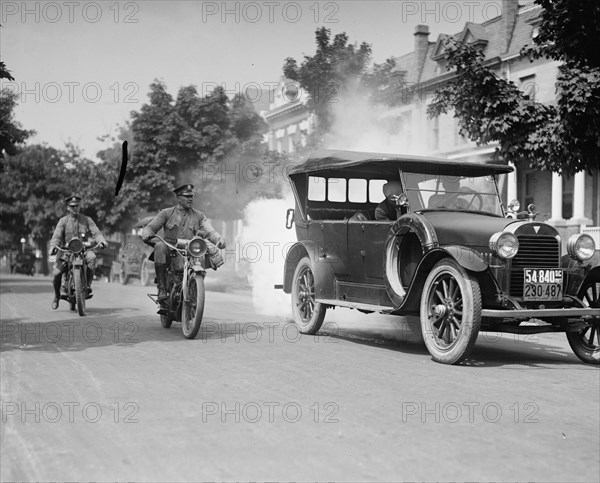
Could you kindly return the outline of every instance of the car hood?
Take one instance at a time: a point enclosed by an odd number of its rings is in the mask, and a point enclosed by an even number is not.
[[[431,223],[435,229],[439,244],[444,245],[488,246],[489,238],[493,233],[504,230],[506,226],[518,221],[516,220],[475,213],[439,211],[431,211],[422,213]]]

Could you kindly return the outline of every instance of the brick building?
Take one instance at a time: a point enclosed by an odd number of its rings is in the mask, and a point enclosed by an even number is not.
[[[539,59],[532,62],[520,55],[521,48],[530,43],[537,34],[541,9],[530,2],[520,5],[519,0],[502,0],[502,14],[481,24],[466,22],[460,32],[441,34],[435,39],[430,39],[428,25],[416,25],[414,36],[414,50],[396,59],[397,69],[403,72],[408,86],[416,86],[417,95],[404,104],[386,113],[401,139],[406,152],[485,162],[491,158],[495,145],[478,146],[459,135],[457,120],[450,114],[431,119],[426,114],[436,89],[453,78],[453,73],[446,70],[443,41],[449,34],[460,41],[475,45],[483,52],[486,65],[499,76],[515,83],[536,102],[555,103],[555,85],[559,63],[552,60]],[[518,199],[523,207],[533,202],[541,213],[538,218],[554,224],[564,236],[580,231],[584,225],[600,245],[600,195],[600,175],[598,169],[591,175],[581,172],[570,178],[530,168],[525,164],[517,163],[515,171],[508,176],[503,188],[504,200]],[[310,116],[301,99],[286,103],[286,96],[281,96],[278,104],[272,104],[265,117],[271,128],[272,148],[286,152],[290,151],[289,139],[302,124],[310,130]]]

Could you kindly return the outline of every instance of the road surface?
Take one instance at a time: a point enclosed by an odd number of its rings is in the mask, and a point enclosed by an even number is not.
[[[580,363],[570,350],[564,334],[518,335],[481,334],[470,360],[458,367],[433,363],[420,339],[414,321],[337,309],[328,313],[323,336],[301,336],[287,318],[288,308],[281,305],[281,316],[265,315],[255,308],[250,293],[207,292],[204,325],[194,341],[183,339],[179,324],[163,330],[144,286],[95,283],[86,318],[69,311],[64,300],[57,312],[50,309],[52,296],[49,278],[2,275],[0,286],[1,334],[1,481],[283,481],[457,481],[599,481],[600,469],[600,370]]]

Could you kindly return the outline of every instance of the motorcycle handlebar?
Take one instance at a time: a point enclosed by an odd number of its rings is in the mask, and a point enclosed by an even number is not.
[[[185,246],[182,247],[178,246],[181,243],[187,246],[187,242],[189,242],[189,240],[178,239],[177,242],[177,246],[172,244],[168,242],[160,236],[159,235],[155,235],[156,239],[157,238],[164,243],[170,248],[177,251],[185,251]]]
[[[86,242],[84,242],[84,248],[87,250],[93,250],[100,246],[100,243],[96,243],[93,245],[89,244]],[[58,246],[54,247],[56,248],[63,251],[70,251],[68,247],[68,246]],[[102,250],[105,247],[101,247]]]

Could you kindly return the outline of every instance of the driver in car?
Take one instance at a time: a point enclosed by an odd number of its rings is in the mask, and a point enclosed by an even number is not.
[[[428,209],[444,208],[451,209],[466,209],[466,201],[457,197],[461,194],[460,178],[456,177],[444,177],[442,180],[442,185],[445,193],[438,193],[431,196],[428,202]]]
[[[209,241],[208,248],[209,256],[215,251],[214,245],[219,249],[224,249],[226,245],[224,238],[212,228],[206,217],[201,211],[193,209],[194,186],[190,184],[185,184],[173,190],[177,197],[178,203],[175,207],[167,208],[159,212],[143,229],[142,238],[145,243],[155,248],[153,253],[158,292],[158,302],[162,305],[168,297],[166,289],[167,269],[168,265],[171,261],[170,249],[165,243],[159,240],[156,236],[160,229],[164,229],[164,238],[168,243],[175,244],[178,238],[185,239],[190,239],[197,235]]]

